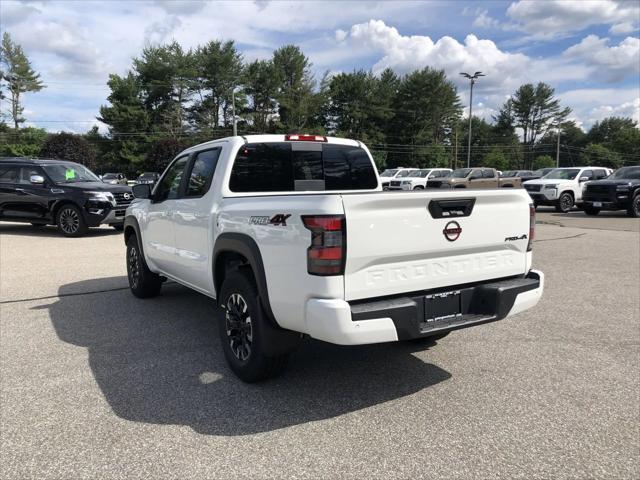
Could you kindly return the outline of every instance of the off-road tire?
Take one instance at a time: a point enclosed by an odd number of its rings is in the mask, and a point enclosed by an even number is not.
[[[162,284],[162,278],[148,269],[141,250],[140,250],[136,235],[132,234],[127,241],[126,255],[127,273],[130,289],[134,296],[141,298],[149,298],[157,296],[160,292]]]
[[[242,380],[249,383],[267,379],[279,375],[286,366],[289,355],[268,356],[264,352],[265,331],[268,327],[266,315],[260,303],[257,288],[251,270],[241,269],[230,272],[224,280],[220,292],[218,303],[222,311],[219,322],[219,334],[225,357],[231,370]]]

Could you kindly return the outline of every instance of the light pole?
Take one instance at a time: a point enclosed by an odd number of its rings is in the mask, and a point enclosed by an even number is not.
[[[469,123],[468,140],[467,163],[467,168],[470,168],[471,141],[472,127],[472,110],[473,88],[475,82],[478,78],[482,76],[487,76],[478,71],[471,75],[468,73],[462,72],[459,74],[469,79],[470,79],[470,94]]]

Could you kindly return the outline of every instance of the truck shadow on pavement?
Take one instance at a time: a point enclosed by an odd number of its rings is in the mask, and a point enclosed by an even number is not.
[[[289,368],[281,377],[257,384],[246,384],[237,379],[226,365],[215,326],[218,317],[213,300],[175,284],[164,285],[161,295],[155,299],[139,300],[123,289],[78,295],[74,292],[97,292],[125,277],[84,281],[62,286],[54,303],[35,308],[47,309],[56,332],[60,339],[67,343],[87,348],[89,363],[96,381],[113,411],[120,417],[134,422],[186,425],[203,434],[234,436],[253,434],[334,417],[409,395],[448,379],[452,376],[441,368],[424,362],[412,354],[415,350],[423,350],[435,344],[386,344],[345,348],[308,339],[292,356]]]

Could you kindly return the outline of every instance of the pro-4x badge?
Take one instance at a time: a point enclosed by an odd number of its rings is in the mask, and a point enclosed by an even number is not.
[[[264,216],[250,216],[249,223],[257,225],[266,225],[283,226],[287,226],[286,221],[292,214],[277,214],[272,217]]]

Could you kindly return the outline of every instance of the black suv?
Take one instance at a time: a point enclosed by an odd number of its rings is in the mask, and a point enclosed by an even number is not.
[[[0,163],[0,221],[26,222],[36,225],[55,224],[64,236],[76,237],[85,234],[89,228],[107,224],[119,230],[123,229],[123,222],[126,208],[134,198],[130,187],[125,186],[105,184],[86,167],[70,161],[17,158],[1,158]]]
[[[596,215],[602,210],[619,210],[626,209],[629,216],[636,217],[640,217],[640,166],[621,167],[605,179],[596,181],[588,182],[583,193],[584,210],[587,215]]]

